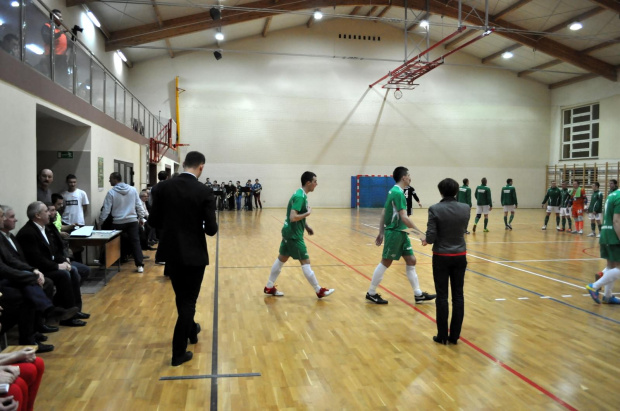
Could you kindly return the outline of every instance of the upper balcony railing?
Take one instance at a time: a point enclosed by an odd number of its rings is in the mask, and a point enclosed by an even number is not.
[[[167,122],[163,123],[144,106],[95,56],[67,27],[51,18],[51,14],[47,6],[35,0],[1,0],[0,5],[0,45],[3,50],[39,72],[78,97],[144,136],[150,138],[157,135]]]

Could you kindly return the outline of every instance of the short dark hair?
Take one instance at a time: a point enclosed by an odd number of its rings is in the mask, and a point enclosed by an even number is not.
[[[579,185],[580,184],[580,180],[576,179],[574,180],[573,181],[574,184],[575,182]]]
[[[610,179],[610,182],[613,182],[616,186],[618,183],[616,179],[615,179]]]
[[[51,201],[54,205],[59,199],[63,199],[64,202],[64,199],[62,195],[58,193],[53,193],[51,196]]]
[[[458,183],[454,179],[450,178],[446,178],[438,183],[438,187],[440,194],[445,197],[454,197],[457,195],[459,188]]]
[[[112,174],[111,172],[110,178],[118,182],[122,182],[124,180],[119,172],[113,172]]]
[[[396,183],[400,182],[403,177],[407,175],[408,171],[408,169],[402,166],[398,166],[400,167],[396,167],[393,172],[393,177]]]
[[[463,179],[463,184],[466,185],[469,183],[469,180],[466,178]]]
[[[77,181],[77,177],[73,174],[68,174],[66,177],[66,182],[67,182],[71,179],[76,179]]]
[[[201,153],[197,151],[192,151],[188,153],[187,152],[183,165],[184,168],[194,168],[199,166],[203,164],[205,164],[206,160],[204,155]]]
[[[487,183],[487,181],[486,177],[484,177],[481,179],[481,183],[484,185],[488,184]]]
[[[157,176],[159,181],[163,181],[167,179],[168,177],[168,175],[166,171],[162,170],[160,171],[159,171]]]
[[[506,180],[507,185],[508,185],[512,184],[513,180],[510,178]]]
[[[600,187],[600,183],[598,181],[593,183],[595,186],[596,184],[597,189],[598,188]]]
[[[59,15],[62,16],[62,12],[61,11],[57,9],[52,9],[50,13],[50,19],[54,19],[55,15]]]
[[[301,177],[301,182],[302,188],[308,182],[312,182],[314,177],[316,177],[316,174],[312,172],[308,171],[307,171],[303,173]]]

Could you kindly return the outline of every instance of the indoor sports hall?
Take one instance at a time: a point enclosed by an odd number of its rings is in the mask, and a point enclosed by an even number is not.
[[[172,368],[170,353],[172,333],[177,317],[174,292],[152,242],[145,250],[144,273],[100,244],[86,247],[81,257],[94,275],[81,289],[87,325],[45,334],[55,350],[39,354],[46,367],[33,409],[46,410],[162,410],[561,409],[615,410],[618,400],[620,312],[613,304],[595,304],[585,288],[606,265],[586,216],[582,234],[557,230],[554,213],[546,224],[545,194],[553,184],[578,182],[590,200],[595,181],[606,200],[613,180],[620,178],[620,84],[620,4],[609,0],[262,0],[143,1],[26,0],[0,3],[0,116],[2,145],[0,204],[13,207],[17,221],[14,235],[28,222],[27,206],[36,200],[41,169],[53,170],[52,194],[66,190],[65,177],[73,173],[90,201],[85,214],[86,225],[99,229],[100,210],[111,187],[107,178],[115,171],[139,193],[156,185],[160,171],[169,177],[182,172],[186,153],[199,150],[207,159],[198,181],[243,186],[261,181],[261,206],[223,202],[230,190],[218,196],[218,234],[207,237],[209,258],[194,317],[201,328],[191,361]],[[377,306],[364,298],[383,249],[375,244],[383,208],[396,166],[407,167],[420,204],[413,203],[411,220],[425,232],[429,207],[441,200],[437,185],[443,178],[468,179],[472,194],[486,177],[493,201],[487,227],[471,230],[477,213],[475,197],[466,236],[465,315],[459,344],[436,344],[435,301],[416,302],[402,260],[393,262],[377,291],[390,303]],[[313,213],[305,220],[315,233],[304,240],[319,285],[336,290],[326,298],[318,298],[294,259],[286,262],[276,283],[283,297],[263,293],[280,244],[287,206],[305,171],[315,172],[318,185],[307,197]],[[421,289],[434,294],[432,248],[409,233]],[[510,230],[505,226],[500,196],[510,178],[519,198]],[[18,346],[18,326],[5,331],[4,345]]]

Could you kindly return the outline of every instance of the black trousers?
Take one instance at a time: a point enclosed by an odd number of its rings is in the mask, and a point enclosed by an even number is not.
[[[461,256],[447,256],[433,255],[432,262],[434,282],[437,296],[436,301],[436,308],[437,336],[442,339],[449,337],[456,341],[460,336],[464,314],[464,298],[463,291],[465,271],[467,266],[467,260],[465,255]],[[452,297],[452,317],[450,323],[450,332],[448,335],[448,319],[449,315],[448,294],[448,286],[450,286]]]
[[[80,287],[81,279],[77,269],[73,266],[71,271],[61,270],[57,270],[46,272],[45,276],[52,279],[56,287],[56,294],[53,301],[55,306],[65,308],[78,307],[81,311],[82,305],[82,301]]]
[[[176,298],[176,304],[178,316],[174,331],[172,345],[172,353],[173,357],[178,357],[183,355],[187,351],[188,338],[196,336],[197,328],[194,318],[196,307],[196,302],[198,298],[206,266],[188,266],[167,262],[164,270],[166,275],[170,277]]]
[[[3,309],[1,320],[3,333],[7,331],[17,323],[19,332],[19,345],[30,345],[35,344],[34,338],[35,314],[35,309],[32,303],[27,300],[20,289],[8,286],[4,280],[0,283],[0,291],[3,295],[0,298],[0,305]]]
[[[134,257],[134,260],[136,267],[144,265],[143,260],[143,256],[142,249],[140,244],[139,229],[139,222],[130,222],[132,223],[117,224],[113,223],[112,225],[113,229],[122,231],[127,235],[129,243],[129,247]]]

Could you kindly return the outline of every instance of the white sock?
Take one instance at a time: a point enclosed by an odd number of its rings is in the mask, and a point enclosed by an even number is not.
[[[278,277],[284,264],[284,263],[277,258],[276,259],[276,260],[272,266],[268,282],[266,286],[268,288],[273,288]]]
[[[603,270],[603,276],[597,281],[592,285],[597,289],[614,282],[620,277],[620,268],[615,268],[611,269],[607,269]]]
[[[612,283],[604,286],[604,297],[607,299],[611,298],[613,295],[613,283]]]
[[[417,275],[416,271],[415,266],[411,266],[407,265],[406,268],[406,274],[409,281],[413,289],[416,296],[420,296],[423,294],[419,286],[418,276]]]
[[[377,294],[377,288],[381,282],[383,278],[385,271],[389,268],[380,263],[379,263],[374,272],[368,292],[368,294],[373,295]]]
[[[319,285],[315,275],[311,268],[310,264],[306,264],[301,266],[303,273],[310,284],[315,290],[315,292],[318,292],[321,288]]]

